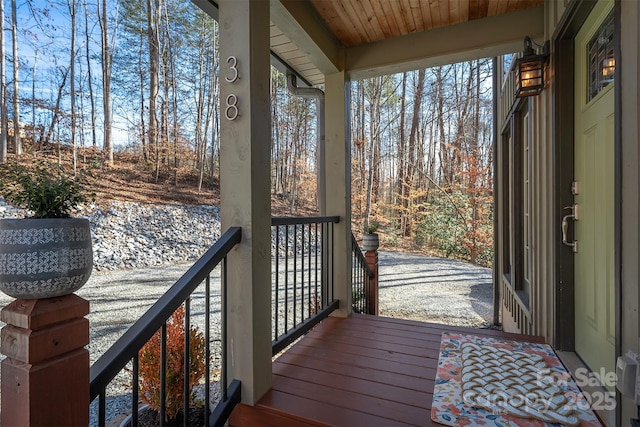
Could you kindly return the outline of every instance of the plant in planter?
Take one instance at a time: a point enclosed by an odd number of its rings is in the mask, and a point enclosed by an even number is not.
[[[376,233],[379,227],[379,223],[376,222],[370,223],[367,221],[365,225],[364,230],[362,242],[362,246],[365,251],[374,251],[378,249],[379,245],[379,235]]]
[[[93,195],[85,189],[84,177],[70,177],[58,166],[48,167],[42,162],[31,168],[17,163],[10,163],[0,166],[0,193],[10,204],[28,210],[32,216],[22,219],[0,219],[0,290],[13,297],[24,299],[38,299],[66,295],[74,292],[85,284],[92,272],[93,258],[89,220],[80,218],[71,218],[71,212],[80,204],[92,199]]]
[[[184,397],[183,388],[184,383],[185,331],[184,318],[185,314],[183,306],[180,306],[167,322],[166,361],[166,425],[182,425],[179,419],[182,414]],[[161,388],[160,375],[161,351],[161,331],[157,331],[139,352],[139,383],[141,400],[149,406],[157,418],[160,407],[160,392]],[[194,391],[194,386],[198,384],[204,376],[205,370],[205,336],[196,326],[191,326],[189,332],[189,376],[190,394],[189,399],[191,408],[201,407],[203,402],[199,402]]]

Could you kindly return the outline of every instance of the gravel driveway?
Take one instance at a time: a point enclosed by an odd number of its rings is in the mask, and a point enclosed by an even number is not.
[[[455,260],[394,252],[379,252],[379,274],[380,278],[379,299],[379,314],[385,316],[471,327],[487,327],[493,322],[493,297],[492,274],[490,269]]]

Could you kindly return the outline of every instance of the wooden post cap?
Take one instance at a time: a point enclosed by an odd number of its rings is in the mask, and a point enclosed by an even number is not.
[[[87,426],[89,421],[89,353],[84,347],[89,343],[89,321],[83,317],[89,313],[89,302],[74,294],[60,297],[34,300],[15,300],[1,310],[0,317],[7,325],[2,328],[0,350],[8,357],[2,361],[1,380],[1,392],[2,406],[0,415],[2,426]]]
[[[3,308],[0,313],[0,320],[11,325],[26,329],[37,330],[59,323],[74,319],[82,318],[89,313],[89,302],[74,294],[64,296],[51,298],[26,300],[18,299]]]

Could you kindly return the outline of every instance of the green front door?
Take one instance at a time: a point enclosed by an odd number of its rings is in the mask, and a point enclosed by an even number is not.
[[[595,7],[576,38],[575,77],[575,168],[574,201],[576,206],[575,237],[575,341],[576,351],[591,370],[599,373],[603,367],[606,372],[614,372],[615,358],[614,239],[614,87],[612,71],[615,66],[613,59],[612,1],[601,1]]]

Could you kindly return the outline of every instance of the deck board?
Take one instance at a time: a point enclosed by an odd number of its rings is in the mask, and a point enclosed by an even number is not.
[[[315,369],[292,366],[278,366],[277,370],[274,374],[274,389],[292,392],[282,385],[288,379],[293,379],[305,381],[323,387],[332,387],[337,390],[360,394],[360,395],[383,399],[387,399],[391,401],[415,406],[420,408],[424,406],[425,399],[431,398],[432,394],[424,391],[419,388],[418,389],[372,381],[368,379],[358,378],[351,376],[344,376],[337,374],[316,371]]]
[[[435,378],[436,370],[435,366],[425,368],[420,366],[406,365],[401,365],[394,361],[390,360],[384,360],[363,356],[357,365],[354,362],[355,358],[351,355],[339,353],[322,348],[301,346],[287,351],[287,353],[300,355],[304,358],[312,359],[319,358],[331,363],[335,366],[342,365],[348,369],[352,368],[365,367],[393,374],[415,376],[413,377]]]
[[[373,316],[353,315],[347,319],[331,318],[325,320],[274,361],[272,388],[253,408],[243,406],[243,411],[253,411],[250,425],[271,425],[266,418],[277,416],[296,421],[289,425],[344,426],[425,426],[438,425],[429,419],[442,332],[462,333],[533,342],[544,342],[544,338],[503,333],[495,330],[465,328]]]
[[[280,364],[274,365],[274,373],[280,373],[282,369],[287,369],[291,366],[296,366],[314,371],[329,373],[362,380],[375,382],[398,387],[402,387],[412,389],[420,389],[424,384],[425,379],[433,381],[435,374],[435,370],[431,369],[423,370],[418,371],[416,376],[399,370],[395,372],[383,368],[367,366],[368,367],[354,366],[350,366],[345,364],[337,363],[333,360],[329,360],[318,358],[307,358],[303,362],[297,353],[288,352],[279,358]],[[433,383],[431,386],[422,389],[428,392],[433,392]]]

